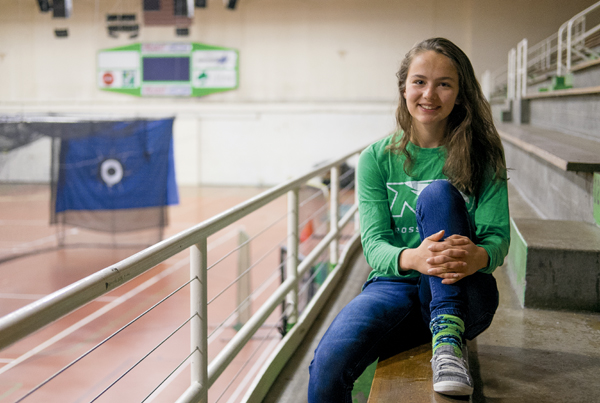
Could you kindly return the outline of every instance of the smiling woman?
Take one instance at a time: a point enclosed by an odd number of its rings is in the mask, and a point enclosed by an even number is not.
[[[471,395],[473,388],[464,350],[464,340],[474,338],[490,325],[498,304],[498,292],[492,272],[502,263],[509,246],[509,221],[506,176],[502,144],[492,121],[490,106],[484,98],[468,58],[455,44],[443,38],[434,38],[419,43],[406,55],[397,74],[400,100],[397,112],[398,132],[365,148],[359,160],[357,175],[361,236],[365,257],[372,270],[360,294],[341,311],[322,338],[310,367],[309,402],[349,402],[354,380],[374,361],[384,359],[423,343],[432,342],[433,389],[439,393],[451,395]]]

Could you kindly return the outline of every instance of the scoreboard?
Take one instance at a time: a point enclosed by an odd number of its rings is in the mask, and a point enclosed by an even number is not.
[[[176,96],[183,97],[200,96],[237,89],[239,78],[238,50],[197,43],[139,43],[121,47],[98,51],[97,66],[97,79],[99,89],[138,96]]]

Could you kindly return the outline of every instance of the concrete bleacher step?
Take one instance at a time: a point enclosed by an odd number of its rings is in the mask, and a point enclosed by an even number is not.
[[[588,222],[593,224],[597,222],[594,216],[594,187],[600,176],[600,140],[567,134],[556,130],[547,129],[525,124],[519,125],[503,123],[497,123],[496,125],[503,142],[510,181],[522,194],[525,199],[536,209],[540,218]]]
[[[539,216],[514,218],[511,223],[511,245],[507,259],[509,278],[522,306],[534,308],[600,311],[600,232],[594,212],[594,204],[599,202],[594,197],[594,183],[600,169],[600,141],[584,138],[530,125],[517,125],[504,123],[497,126],[505,147],[510,182],[536,210]]]
[[[544,92],[528,93],[525,97],[513,101],[511,115],[513,123],[519,124],[523,123],[571,134],[589,137],[600,141],[600,134],[597,129],[600,104],[600,70],[585,73],[587,77],[579,77],[580,81],[585,81],[591,83],[585,87],[580,87]]]
[[[517,125],[504,123],[495,125],[502,139],[548,162],[565,171],[572,171],[589,172],[600,171],[600,141],[579,137],[554,130],[528,125]]]
[[[600,228],[593,224],[578,221],[550,220],[520,218],[511,220],[511,245],[507,261],[507,267],[512,286],[522,306],[532,308],[600,311]]]

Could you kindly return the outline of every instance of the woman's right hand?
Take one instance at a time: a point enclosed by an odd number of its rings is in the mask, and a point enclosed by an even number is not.
[[[406,249],[400,254],[399,261],[399,269],[402,271],[415,270],[426,275],[430,275],[430,269],[444,269],[444,273],[437,276],[441,278],[446,278],[448,273],[464,267],[467,263],[465,261],[467,254],[465,250],[452,247],[449,243],[444,248],[444,241],[441,241],[444,235],[444,230],[442,230],[424,239],[418,247],[413,249]],[[438,245],[439,251],[431,251],[429,247],[434,243]],[[428,263],[428,258],[438,257],[435,264]]]

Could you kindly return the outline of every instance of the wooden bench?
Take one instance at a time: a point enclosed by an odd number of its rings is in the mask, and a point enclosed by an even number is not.
[[[430,360],[432,355],[431,344],[426,343],[378,363],[371,388],[368,403],[396,402],[407,403],[445,403],[468,402],[472,400],[468,397],[452,397],[439,394],[433,391],[432,384],[432,372]]]

